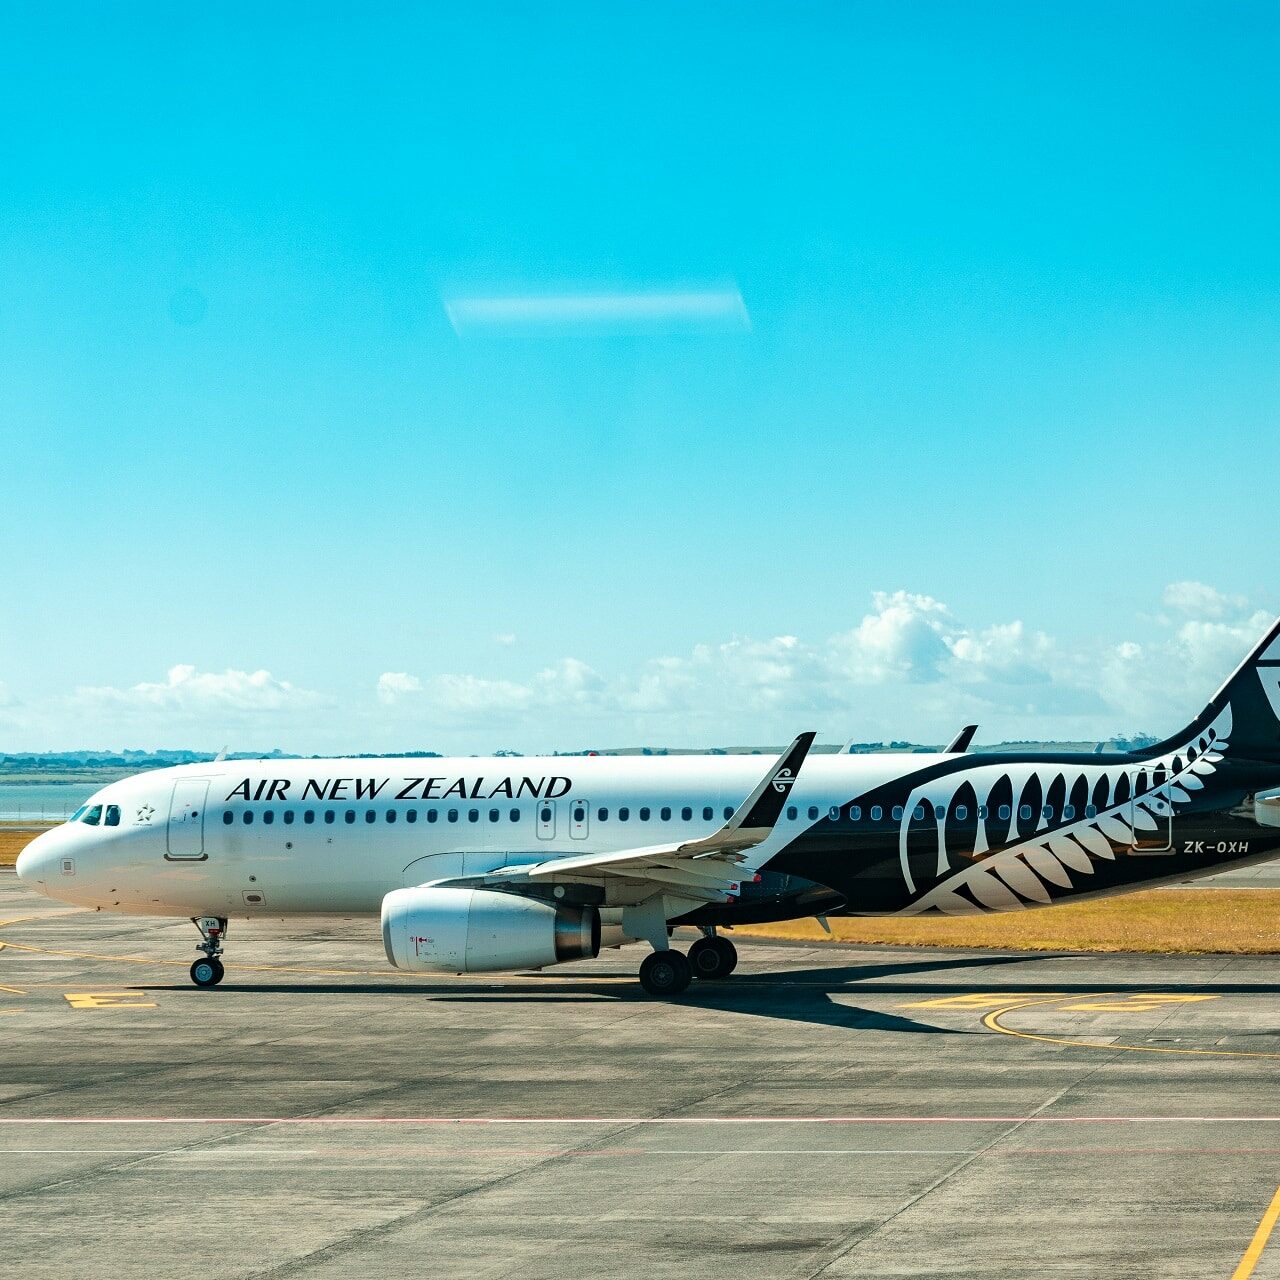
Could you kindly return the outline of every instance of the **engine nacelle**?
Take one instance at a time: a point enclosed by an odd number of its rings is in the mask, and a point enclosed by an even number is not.
[[[597,957],[601,945],[600,915],[596,907],[561,904],[485,889],[425,886],[395,890],[384,896],[380,918],[387,957],[394,967],[411,970],[459,973],[541,967],[571,960]]]

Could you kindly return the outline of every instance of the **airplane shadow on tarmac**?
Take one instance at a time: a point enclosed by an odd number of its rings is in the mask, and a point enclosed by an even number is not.
[[[851,1029],[938,1035],[983,1034],[976,1029],[941,1028],[886,1012],[845,1003],[832,998],[867,993],[921,998],[966,994],[966,988],[953,982],[929,982],[925,976],[965,969],[1035,964],[1065,958],[1061,954],[935,958],[884,964],[839,965],[775,972],[748,972],[720,982],[695,982],[678,1002],[721,1012]],[[279,994],[297,997],[370,995],[477,1004],[581,1003],[584,999],[653,1003],[633,979],[621,984],[616,974],[574,978],[531,971],[486,982],[469,979],[464,986],[452,981],[334,983],[237,980],[233,966],[224,985],[206,992],[181,984],[147,984],[145,990],[187,992],[201,999],[226,999],[242,994]],[[1110,992],[1151,991],[1152,983],[1060,982],[1021,979],[996,985],[1013,1000],[1055,994],[1096,993],[1102,985]],[[1254,984],[1160,986],[1162,991],[1275,993],[1280,988]]]

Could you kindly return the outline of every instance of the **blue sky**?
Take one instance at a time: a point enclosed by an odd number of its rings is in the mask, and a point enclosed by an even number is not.
[[[453,749],[774,740],[811,722],[829,737],[948,736],[947,716],[973,712],[989,737],[1083,735],[1172,726],[1234,660],[1256,618],[1280,609],[1277,409],[1280,404],[1280,106],[1274,92],[1280,13],[1271,5],[895,4],[203,7],[89,4],[8,10],[0,19],[0,527],[0,748],[174,745]]]

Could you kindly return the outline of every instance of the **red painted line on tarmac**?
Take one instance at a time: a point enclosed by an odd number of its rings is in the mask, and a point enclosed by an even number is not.
[[[1265,1124],[1280,1123],[1280,1115],[1073,1116],[1011,1115],[969,1116],[785,1116],[644,1117],[640,1116],[595,1117],[447,1117],[439,1116],[393,1117],[327,1116],[318,1117],[232,1116],[43,1117],[0,1117],[0,1126],[83,1125],[233,1125],[238,1124],[324,1126],[539,1126],[566,1125],[589,1126],[638,1125],[669,1126],[726,1125],[732,1126],[765,1125],[1010,1124]]]

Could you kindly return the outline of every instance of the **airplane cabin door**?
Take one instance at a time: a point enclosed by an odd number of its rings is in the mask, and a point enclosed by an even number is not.
[[[1132,787],[1129,820],[1133,828],[1134,843],[1132,853],[1136,855],[1159,855],[1173,853],[1172,827],[1173,807],[1169,800],[1156,791],[1163,778],[1144,770],[1131,773],[1130,780]]]
[[[205,858],[203,830],[207,797],[210,784],[209,779],[181,779],[174,784],[167,830],[167,858],[171,860],[201,860]]]
[[[537,802],[536,814],[537,834],[538,838],[546,840],[554,839],[556,831],[556,802],[552,800],[541,800]]]

